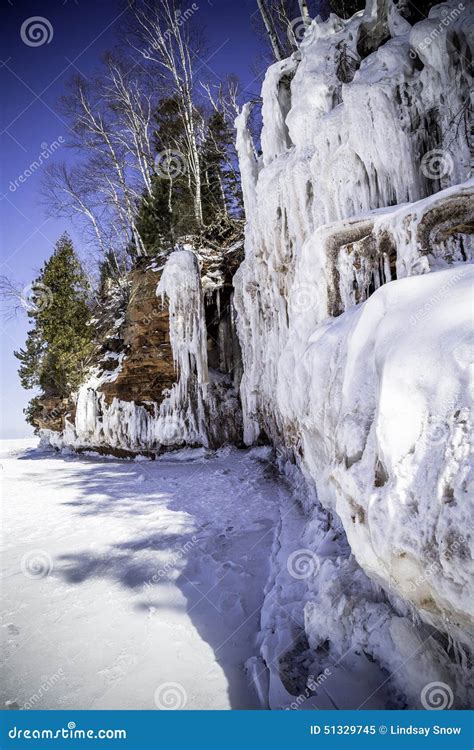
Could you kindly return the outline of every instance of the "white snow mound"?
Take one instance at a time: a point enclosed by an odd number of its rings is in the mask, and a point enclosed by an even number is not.
[[[278,404],[285,419],[298,421],[302,439],[302,468],[316,486],[319,500],[341,518],[354,555],[367,574],[413,603],[425,618],[464,639],[473,628],[474,574],[472,533],[473,517],[470,453],[473,351],[473,299],[474,265],[462,265],[449,270],[401,280],[383,286],[368,301],[319,327],[311,337],[295,377],[292,357],[281,357],[278,382]],[[299,396],[294,399],[295,381],[299,383]]]

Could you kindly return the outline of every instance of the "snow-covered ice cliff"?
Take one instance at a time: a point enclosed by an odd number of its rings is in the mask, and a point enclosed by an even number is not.
[[[307,482],[308,530],[305,544],[318,559],[319,575],[311,577],[301,626],[313,654],[324,642],[337,658],[343,647],[362,650],[392,675],[386,682],[413,707],[419,706],[423,685],[437,679],[455,686],[456,706],[466,705],[471,684],[467,667],[474,629],[474,596],[472,476],[470,472],[470,428],[472,389],[473,196],[468,121],[473,9],[452,1],[432,8],[428,18],[411,27],[391,1],[372,4],[346,22],[332,15],[326,22],[313,21],[293,58],[271,65],[263,85],[262,155],[257,158],[247,123],[251,105],[245,106],[236,123],[247,219],[245,258],[235,278],[237,323],[245,366],[241,386],[245,440],[249,445],[265,434],[278,447],[281,465],[293,476],[301,471]],[[378,603],[369,584],[353,586],[355,594],[337,596],[331,578],[341,581],[341,558],[320,565],[321,524],[312,521],[323,505],[336,529],[341,522],[352,553],[368,577],[386,591]],[[387,624],[371,635],[375,610]],[[410,685],[399,666],[411,659]],[[337,623],[327,610],[341,605]],[[418,625],[409,627],[410,612]]]

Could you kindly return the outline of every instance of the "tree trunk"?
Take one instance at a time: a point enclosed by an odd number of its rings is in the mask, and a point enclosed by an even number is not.
[[[308,7],[307,0],[298,0],[299,7],[300,9],[301,17],[304,21],[305,25],[309,25],[311,20]]]
[[[265,4],[264,0],[257,0],[258,6],[266,29],[270,40],[274,55],[277,61],[284,59],[284,53],[281,45],[275,30],[274,24]]]

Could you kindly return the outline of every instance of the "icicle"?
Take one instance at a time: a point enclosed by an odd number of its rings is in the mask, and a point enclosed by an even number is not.
[[[178,367],[180,382],[185,385],[192,373],[193,366],[195,365],[199,384],[205,385],[208,381],[206,340],[207,336],[203,300],[199,268],[195,254],[188,250],[176,250],[169,257],[165,265],[157,290],[157,294],[163,301],[167,296],[169,305],[170,339],[173,355]]]

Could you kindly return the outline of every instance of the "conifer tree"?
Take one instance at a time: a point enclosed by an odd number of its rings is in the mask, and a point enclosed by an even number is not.
[[[174,230],[173,223],[174,215],[170,209],[169,188],[168,181],[155,174],[152,178],[152,191],[151,196],[145,193],[139,206],[136,221],[137,228],[148,256],[156,256],[164,249],[172,247]]]
[[[207,131],[202,150],[202,168],[204,181],[202,186],[203,210],[206,224],[211,224],[220,215],[239,217],[242,210],[242,199],[240,187],[240,181],[234,145],[235,136],[233,131],[225,117],[221,111],[214,111],[207,122]]]
[[[80,383],[89,364],[94,345],[92,328],[89,324],[91,316],[88,300],[89,290],[88,281],[68,235],[64,234],[59,240],[52,255],[42,268],[38,277],[32,285],[32,293],[28,313],[33,325],[27,335],[25,347],[14,354],[20,361],[19,374],[22,386],[27,389],[37,387],[41,388],[41,396],[67,397]],[[32,411],[37,403],[37,397],[26,411],[27,417],[32,422]]]

